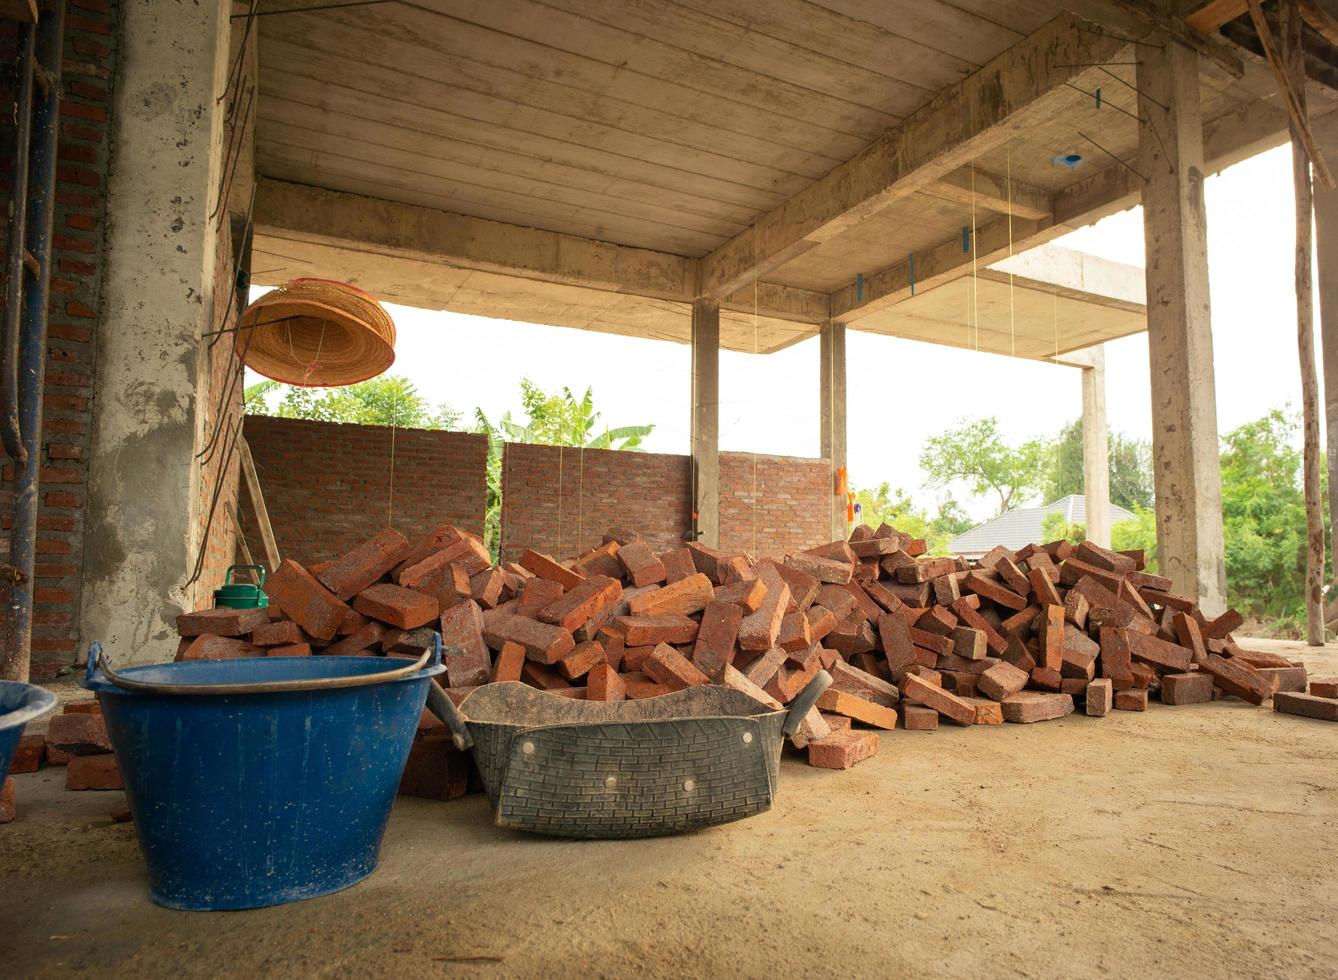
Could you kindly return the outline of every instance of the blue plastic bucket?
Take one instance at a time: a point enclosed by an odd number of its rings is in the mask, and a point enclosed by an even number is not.
[[[384,657],[270,657],[144,665],[117,671],[100,662],[100,644],[93,644],[84,686],[97,693],[121,772],[156,903],[176,909],[221,910],[268,906],[320,896],[352,885],[375,870],[383,834],[433,676],[442,671],[439,636],[430,658],[415,665]]]
[[[7,777],[19,741],[27,724],[49,711],[55,706],[57,700],[54,694],[34,685],[12,681],[0,681],[0,784]]]

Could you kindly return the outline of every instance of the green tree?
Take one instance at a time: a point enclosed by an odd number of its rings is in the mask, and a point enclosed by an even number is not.
[[[246,413],[333,422],[425,429],[454,429],[461,423],[461,414],[445,405],[433,406],[406,377],[395,375],[383,375],[357,384],[335,388],[308,388],[264,381],[248,387],[243,395]],[[270,409],[270,396],[279,395],[277,405]]]
[[[1131,508],[1135,517],[1112,524],[1111,533],[1112,548],[1119,551],[1130,550],[1143,550],[1146,564],[1145,571],[1155,575],[1158,569],[1157,550],[1157,534],[1155,513],[1150,507],[1136,506]]]
[[[999,432],[997,420],[992,417],[972,421],[958,420],[954,429],[927,440],[919,464],[929,478],[930,485],[941,487],[955,481],[963,481],[976,495],[997,494],[1000,514],[1033,498],[1043,488],[1053,453],[1053,445],[1046,440],[1032,439],[1015,446],[1008,445]]]
[[[1153,503],[1153,480],[1150,443],[1112,432],[1108,439],[1110,486],[1110,498],[1113,503],[1132,511],[1139,507],[1150,508]],[[1070,494],[1083,494],[1085,490],[1082,427],[1080,419],[1072,422],[1061,430],[1055,444],[1054,464],[1045,491],[1046,500],[1054,500]]]
[[[910,496],[900,488],[893,491],[888,483],[884,482],[875,487],[854,490],[861,523],[874,527],[886,523],[907,534],[925,539],[930,554],[946,554],[950,541],[956,536],[975,525],[957,502],[948,496],[940,503],[938,513],[932,517],[924,510],[916,506]]]
[[[1065,514],[1060,511],[1055,511],[1043,517],[1042,526],[1042,536],[1044,543],[1064,539],[1074,544],[1078,544],[1085,540],[1085,525],[1080,523],[1069,523],[1066,519]]]

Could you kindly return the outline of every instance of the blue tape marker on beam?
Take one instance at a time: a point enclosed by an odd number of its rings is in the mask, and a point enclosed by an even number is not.
[[[916,293],[916,281],[914,256],[912,254],[909,258],[909,268],[910,290],[912,298]]]
[[[1094,95],[1095,97],[1095,105],[1097,109],[1100,109],[1102,104],[1102,91],[1100,87],[1096,88]]]
[[[857,303],[862,303],[864,280],[862,273],[857,273],[856,287],[857,289]]]
[[[969,253],[971,248],[970,227],[967,225],[962,225],[962,253]]]

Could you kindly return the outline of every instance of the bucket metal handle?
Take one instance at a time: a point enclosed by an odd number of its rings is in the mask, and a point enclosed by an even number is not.
[[[171,695],[211,695],[254,694],[343,689],[374,685],[411,676],[429,664],[436,667],[441,662],[441,638],[435,633],[433,647],[424,649],[418,660],[407,666],[371,674],[355,676],[258,682],[239,684],[174,684],[135,680],[118,674],[114,671],[99,642],[94,642],[89,650],[86,678],[91,683],[97,670],[101,670],[109,682],[124,689]]]
[[[798,730],[803,720],[816,703],[819,697],[833,682],[831,675],[825,670],[820,670],[791,702],[782,728],[786,736],[793,736]]]

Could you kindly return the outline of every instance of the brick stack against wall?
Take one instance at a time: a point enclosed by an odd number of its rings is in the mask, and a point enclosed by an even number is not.
[[[528,546],[561,556],[574,555],[600,543],[605,527],[633,527],[658,551],[680,546],[691,525],[691,459],[682,455],[579,449],[508,443],[503,452],[502,558],[515,560]],[[830,534],[830,466],[823,460],[724,452],[721,456],[721,547],[764,555],[799,550],[822,543]]]
[[[744,551],[756,555],[780,555],[813,547],[827,540],[831,533],[831,467],[827,460],[744,453],[722,453],[720,459],[720,547],[727,551]]]
[[[392,500],[392,429],[247,415],[243,429],[256,463],[261,486],[282,557],[305,563],[324,561],[347,552],[386,522]],[[481,535],[486,502],[487,438],[478,434],[397,428],[393,433],[393,526],[412,539],[445,522]],[[243,486],[239,507],[247,541],[255,557],[262,560],[263,546],[248,493]]]
[[[76,626],[81,594],[81,572],[95,347],[99,316],[112,86],[116,69],[116,3],[103,0],[69,0],[66,22],[49,319],[34,620],[32,643],[32,678],[49,679],[75,659],[78,641]],[[0,519],[4,527],[3,546],[6,555],[12,518],[13,465],[6,463],[0,488]],[[12,63],[16,46],[12,24],[3,30],[3,58]],[[7,207],[13,160],[4,159],[4,203]]]

